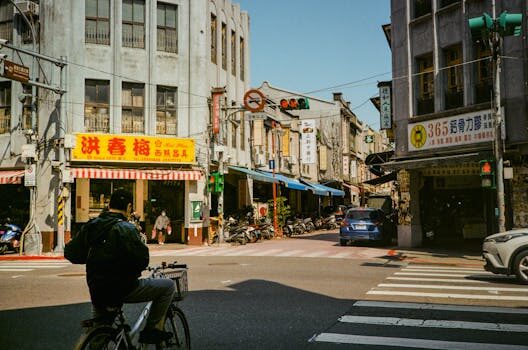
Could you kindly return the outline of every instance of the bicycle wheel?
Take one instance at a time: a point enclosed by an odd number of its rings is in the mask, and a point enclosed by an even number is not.
[[[190,341],[190,333],[188,324],[185,316],[182,310],[175,306],[171,305],[167,313],[165,324],[165,331],[170,332],[174,335],[172,338],[165,342],[165,346],[164,349],[177,349],[190,350],[191,346]]]
[[[116,342],[117,330],[109,326],[100,326],[92,329],[82,336],[77,344],[74,349],[77,350],[97,350],[116,349],[120,349],[125,347],[119,346]]]

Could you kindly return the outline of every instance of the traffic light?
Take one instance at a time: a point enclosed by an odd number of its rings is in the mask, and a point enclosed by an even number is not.
[[[479,162],[480,168],[481,186],[487,188],[495,188],[494,162],[489,160],[482,160]]]
[[[215,181],[214,192],[223,192],[224,188],[224,175],[217,172],[215,174]]]
[[[470,18],[469,21],[469,25],[471,32],[472,38],[476,41],[484,38],[485,40],[488,36],[488,34],[493,28],[494,19],[487,13],[483,13],[483,15],[478,17]]]
[[[508,14],[505,10],[498,18],[499,31],[502,36],[520,36],[522,28],[522,14],[517,13],[513,14]]]
[[[210,193],[214,192],[215,188],[215,184],[216,180],[215,174],[214,172],[209,175],[209,180],[207,184],[207,189],[209,193]]]
[[[282,99],[280,101],[280,108],[283,110],[298,110],[309,109],[309,102],[308,98],[304,97],[303,97],[298,98]]]

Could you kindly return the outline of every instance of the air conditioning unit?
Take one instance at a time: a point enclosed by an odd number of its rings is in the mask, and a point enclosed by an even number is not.
[[[14,7],[14,14],[19,14],[18,10],[19,8],[21,12],[25,14],[30,14],[36,16],[40,15],[39,14],[39,5],[36,3],[32,1],[19,1],[15,3],[17,7]]]

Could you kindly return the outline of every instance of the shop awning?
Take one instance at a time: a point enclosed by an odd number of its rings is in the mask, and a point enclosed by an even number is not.
[[[260,172],[250,169],[243,167],[233,166],[229,166],[229,170],[230,169],[247,174],[249,176],[255,180],[263,182],[276,183],[280,182],[279,181],[278,179],[274,179],[270,173],[268,176],[268,174],[264,172]]]
[[[390,173],[373,179],[368,180],[363,182],[364,183],[372,185],[376,185],[383,184],[388,182],[393,181],[397,179],[397,171],[394,171]]]
[[[312,191],[317,195],[324,196],[345,197],[345,192],[341,190],[333,188],[320,184],[303,181],[305,183],[311,187],[312,187]]]
[[[461,163],[474,160],[485,159],[486,156],[481,153],[466,153],[468,154],[463,154],[443,156],[438,156],[425,158],[407,159],[394,160],[386,163],[380,164],[383,169],[389,170],[412,169],[426,168],[434,166],[439,166],[449,164],[454,164]]]
[[[22,178],[24,175],[25,171],[23,170],[3,170],[1,171],[0,172],[0,184],[21,184],[22,182]]]
[[[202,175],[201,171],[195,170],[174,170],[146,169],[113,169],[91,168],[71,168],[73,177],[78,178],[107,179],[128,179],[135,180],[133,179],[150,180],[198,180],[202,179]]]
[[[275,179],[276,179],[283,185],[287,188],[289,189],[298,190],[308,190],[309,188],[308,186],[302,183],[296,179],[290,178],[284,175],[277,173],[275,173]],[[271,176],[273,179],[273,174],[268,172],[261,171],[257,171],[266,174],[267,176]]]

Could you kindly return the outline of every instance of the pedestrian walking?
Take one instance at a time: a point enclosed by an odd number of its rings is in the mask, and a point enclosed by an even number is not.
[[[166,235],[168,231],[170,224],[170,220],[168,216],[166,214],[165,210],[162,210],[161,214],[157,217],[154,226],[156,230],[157,234],[157,236],[158,244],[163,245],[165,241]]]

